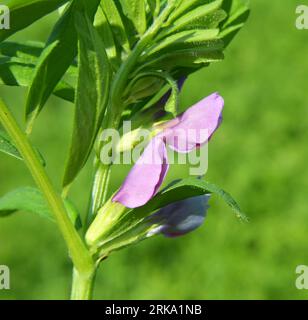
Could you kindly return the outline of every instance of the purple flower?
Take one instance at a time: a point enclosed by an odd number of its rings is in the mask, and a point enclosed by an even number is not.
[[[210,195],[202,195],[200,196],[194,197],[173,203],[161,209],[149,217],[147,223],[154,224],[158,224],[159,226],[151,231],[147,236],[149,237],[160,233],[167,237],[176,237],[181,236],[190,232],[196,229],[203,224],[206,217]]]
[[[160,133],[153,139],[145,149],[142,155],[131,170],[120,189],[113,198],[113,201],[119,202],[129,208],[134,208],[139,207],[147,203],[158,191],[167,173],[169,167],[167,161],[167,145],[177,152],[189,152],[199,147],[208,141],[219,126],[221,122],[221,116],[224,104],[222,97],[215,93],[196,104],[174,119],[164,124]]]
[[[164,179],[167,173],[169,166],[167,162],[167,150],[163,140],[157,138],[153,138],[145,149],[142,155],[129,173],[117,194],[113,197],[113,201],[119,202],[129,208],[135,208],[143,205],[156,194]]]
[[[215,93],[205,98],[190,108],[181,115],[176,118],[177,122],[178,123],[167,129],[162,133],[166,139],[166,143],[174,150],[181,153],[189,152],[198,147],[199,147],[208,141],[219,126],[222,120],[222,111],[224,103],[222,97]]]

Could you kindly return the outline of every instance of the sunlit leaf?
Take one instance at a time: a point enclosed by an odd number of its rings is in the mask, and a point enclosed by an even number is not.
[[[108,57],[110,61],[116,65],[118,62],[117,51],[116,46],[111,28],[111,27],[101,6],[102,5],[100,5],[97,11],[94,21],[94,25],[100,36],[104,45]]]
[[[128,86],[127,91],[132,95],[131,100],[152,95],[160,89],[164,83],[168,84],[171,90],[170,95],[165,103],[165,110],[170,113],[174,116],[176,116],[178,112],[178,98],[179,92],[177,83],[168,73],[158,72],[147,72],[139,74],[134,80],[133,78],[132,82]],[[163,82],[157,82],[156,80],[157,78],[163,80]],[[155,87],[157,83],[158,87]],[[143,95],[142,97],[141,92]]]
[[[144,34],[146,30],[147,26],[146,17],[146,13],[145,0],[120,0],[124,13],[130,20],[139,34],[140,35]]]
[[[160,11],[160,0],[147,0],[149,8],[150,14],[151,12],[152,19],[155,19],[158,15]]]
[[[5,131],[3,131],[0,127],[0,152],[1,152],[8,155],[18,159],[19,160],[23,160],[22,156],[21,155],[17,149],[15,145],[11,140],[9,136],[7,135]],[[45,160],[39,150],[35,147],[34,148],[36,153],[39,159],[43,166],[47,165],[46,164]]]
[[[11,86],[18,86],[27,87],[31,84],[31,80],[33,77],[35,66],[30,60],[24,58],[6,57],[0,57],[0,84]],[[56,86],[53,92],[53,94],[63,99],[71,102],[74,101],[74,88],[68,83],[64,80],[61,80]]]
[[[102,252],[115,250],[128,245],[142,240],[148,231],[145,221],[152,214],[158,210],[172,203],[186,199],[206,194],[211,194],[216,195],[224,201],[241,221],[247,221],[247,218],[231,195],[219,187],[206,181],[195,178],[188,178],[181,180],[175,181],[160,192],[145,205],[141,207],[127,211],[112,228],[103,233],[99,243],[97,244]]]
[[[208,30],[188,30],[176,33],[164,39],[157,44],[153,46],[145,52],[144,56],[148,59],[150,59],[151,55],[159,55],[167,52],[169,53],[176,50],[186,49],[190,48],[194,49],[202,46],[210,40],[217,39],[219,34],[219,29],[210,29]]]
[[[22,187],[8,193],[0,198],[0,217],[4,217],[12,214],[19,211],[26,211],[34,213],[39,215],[44,218],[54,221],[53,216],[42,193],[38,189],[31,187]],[[65,201],[65,205],[68,214],[71,220],[76,228],[80,228],[81,222],[79,214],[70,201]]]
[[[19,152],[12,142],[11,141],[5,132],[0,129],[0,152],[7,154],[16,158],[20,160],[23,160]]]
[[[23,29],[30,25],[37,20],[49,13],[55,10],[62,5],[70,0],[2,0],[0,5],[4,5],[8,7],[10,12],[10,28],[8,29],[0,28],[0,42],[4,40],[10,36],[18,31]]]
[[[79,54],[78,58],[79,72],[76,94],[76,106],[73,133],[69,156],[64,177],[63,185],[68,186],[75,178],[86,162],[91,151],[108,102],[108,98],[110,82],[110,67],[107,55],[102,40],[90,21],[85,14],[76,14],[76,28],[78,32],[79,40]]]
[[[211,62],[221,61],[224,57],[223,52],[224,46],[224,42],[218,39],[216,40],[210,40],[203,43],[200,47],[184,49],[180,50],[176,50],[159,55],[155,56],[153,60],[146,63],[141,67],[145,69],[154,68],[161,68],[168,71],[175,70],[181,67],[185,67],[189,68],[202,66]]]
[[[112,0],[104,1],[106,0],[101,0],[100,5],[104,12],[109,23],[111,27],[115,37],[120,46],[122,46],[128,53],[130,50],[130,46],[129,44],[127,35],[125,30],[126,30],[120,14],[115,3],[116,0]]]
[[[43,107],[47,100],[54,90],[57,84],[61,79],[73,61],[77,52],[77,36],[74,24],[74,16],[77,11],[83,10],[83,1],[78,1],[74,0],[58,21],[53,30],[36,66],[34,76],[29,90],[26,107],[26,116],[29,122],[29,126],[30,130],[33,121]],[[87,6],[90,13],[90,17],[93,17],[98,5],[98,0],[91,0]]]
[[[38,58],[42,52],[44,48],[44,43],[42,42],[35,41],[15,42],[9,41],[5,41],[0,44],[0,55],[22,59],[28,62],[35,64],[37,63]]]
[[[222,30],[220,36],[223,40],[226,47],[231,42],[234,37],[238,32],[244,25],[249,16],[250,12],[249,5],[249,0],[224,0],[224,7],[229,13],[228,19],[225,20],[221,26]]]
[[[217,0],[198,7],[190,11],[176,20],[172,22],[172,23],[167,29],[160,33],[158,38],[161,38],[169,34],[185,30],[194,28],[195,24],[200,20],[204,26],[203,28],[213,28],[213,18],[212,14],[216,12],[216,11],[220,9],[223,2],[223,0]],[[206,22],[206,17],[209,16],[208,25]]]

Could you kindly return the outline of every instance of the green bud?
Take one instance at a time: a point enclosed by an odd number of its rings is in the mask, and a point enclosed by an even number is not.
[[[111,197],[99,211],[97,215],[87,232],[85,237],[86,241],[92,252],[96,252],[99,247],[107,241],[109,235],[110,235],[113,228],[118,222],[121,218],[127,209],[121,204],[116,202],[112,202],[112,198]]]

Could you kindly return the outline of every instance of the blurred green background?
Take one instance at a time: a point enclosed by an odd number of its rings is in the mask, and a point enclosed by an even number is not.
[[[277,1],[258,0],[251,3],[252,13],[246,26],[227,50],[225,61],[214,65],[193,75],[186,84],[181,99],[182,105],[186,107],[215,91],[219,91],[225,99],[224,123],[210,143],[210,160],[207,178],[231,192],[251,219],[249,224],[242,224],[237,221],[224,203],[213,197],[207,221],[199,230],[182,238],[175,239],[155,238],[114,254],[102,264],[98,274],[95,295],[98,299],[308,299],[308,291],[297,290],[295,286],[295,269],[297,265],[308,264],[308,167],[307,163],[308,155],[308,93],[307,89],[308,61],[308,30],[299,31],[295,27],[295,7],[305,1]],[[8,265],[11,270],[11,291],[0,291],[0,299],[66,299],[69,294],[71,266],[61,237],[55,225],[29,213],[20,213],[0,221],[0,264]],[[52,98],[43,112],[34,130],[33,141],[40,149],[49,164],[47,168],[58,188],[65,161],[72,123],[73,107],[56,98]],[[0,154],[0,194],[19,186],[34,185],[22,163]],[[25,89],[2,87],[0,92],[21,122],[26,93]],[[15,39],[45,40],[56,17],[52,15],[18,35]],[[85,210],[91,175],[90,165],[84,170],[73,191],[72,197],[81,210]],[[124,170],[116,170],[113,175],[113,188],[119,186],[125,175]],[[169,180],[183,176],[183,168],[176,168],[168,175]]]

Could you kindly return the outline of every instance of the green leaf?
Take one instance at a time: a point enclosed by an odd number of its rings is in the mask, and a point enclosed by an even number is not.
[[[130,47],[126,32],[126,29],[122,20],[121,16],[115,3],[115,0],[111,0],[105,1],[106,0],[101,0],[100,5],[105,14],[106,17],[111,27],[115,37],[120,46],[123,47],[126,52],[130,52]]]
[[[223,2],[223,0],[217,0],[198,7],[190,11],[176,20],[168,27],[160,33],[158,38],[160,39],[164,37],[169,34],[185,30],[194,28],[196,23],[201,20],[201,27],[203,24],[203,28],[213,28],[213,20],[215,23],[214,25],[220,22],[213,18],[212,14],[216,12],[216,11],[220,9]],[[209,17],[209,19],[206,18]]]
[[[223,5],[226,11],[229,12],[228,19],[225,20],[221,26],[222,30],[220,37],[224,42],[227,47],[238,32],[244,25],[249,16],[250,12],[249,5],[249,0],[225,0]]]
[[[189,178],[181,180],[175,181],[160,192],[145,205],[135,209],[129,210],[108,230],[102,233],[100,240],[96,244],[103,252],[107,248],[110,250],[119,249],[119,242],[121,246],[133,243],[142,240],[148,229],[143,226],[146,218],[158,210],[172,203],[197,196],[208,194],[212,194],[217,195],[228,204],[237,217],[242,221],[248,221],[247,218],[231,195],[219,187],[206,181],[195,178]]]
[[[143,35],[145,32],[147,28],[146,13],[145,0],[120,0],[120,2],[122,6],[124,14],[127,16],[134,26],[137,31],[139,35]]]
[[[165,74],[164,77],[166,81],[170,86],[171,91],[170,94],[170,95],[164,107],[165,111],[172,114],[173,117],[176,117],[178,115],[179,109],[178,111],[179,101],[179,90],[177,82],[168,74]]]
[[[23,159],[18,150],[10,138],[6,133],[6,132],[0,129],[0,152],[4,153],[20,160],[24,160]],[[46,166],[46,164],[45,160],[42,155],[38,149],[34,147],[36,153],[39,158],[39,159],[43,166]]]
[[[6,133],[0,129],[0,152],[7,154],[16,158],[20,160],[24,160],[15,146],[10,140]]]
[[[160,0],[147,0],[148,4],[149,10],[153,19],[155,19],[158,15],[160,11]]]
[[[111,28],[111,27],[101,6],[102,5],[100,5],[97,11],[94,21],[94,26],[96,29],[101,38],[106,50],[106,52],[110,62],[115,64],[115,68],[117,68],[119,63],[117,55],[117,51],[116,46]]]
[[[41,110],[56,86],[72,63],[76,55],[77,49],[77,36],[74,24],[74,16],[77,11],[83,10],[83,1],[74,0],[58,21],[53,30],[38,62],[36,66],[34,76],[29,91],[26,106],[26,115],[28,122],[28,131],[31,130],[32,123]],[[87,6],[91,17],[93,17],[98,5],[98,0],[91,0]]]
[[[64,187],[68,186],[75,178],[86,162],[90,154],[108,102],[108,98],[110,82],[110,68],[108,58],[102,42],[97,32],[87,17],[85,13],[83,14],[76,14],[76,26],[79,37],[79,54],[78,58],[79,68],[79,73],[76,94],[76,105],[73,134],[71,146],[63,183]]]
[[[164,53],[169,53],[176,50],[187,49],[189,48],[194,49],[198,47],[202,47],[205,44],[210,40],[217,39],[219,34],[219,29],[210,29],[208,30],[188,30],[176,33],[164,39],[157,44],[151,47],[146,51],[144,55],[147,59],[151,59],[152,56],[158,56]]]
[[[27,87],[30,86],[34,73],[35,66],[38,62],[38,59],[44,47],[44,43],[35,41],[26,41],[24,42],[4,42],[0,44],[0,84],[12,86],[23,86]],[[73,65],[71,65],[63,79],[57,85],[53,92],[53,94],[65,100],[72,102],[74,101],[74,91],[75,81],[70,81],[69,80],[74,79],[78,69]],[[69,84],[72,82],[73,85]]]
[[[35,65],[29,60],[24,58],[6,57],[0,57],[0,84],[11,86],[16,86],[29,87],[30,83],[34,73]],[[53,94],[63,99],[71,102],[74,101],[74,88],[68,83],[64,80],[61,80],[54,89]]]
[[[222,189],[214,184],[205,181],[200,179],[194,178],[188,178],[173,183],[171,184],[159,193],[143,207],[135,209],[136,215],[143,215],[147,212],[152,212],[171,203],[182,200],[192,197],[205,194],[213,194],[217,195],[228,204],[236,215],[236,217],[243,221],[247,221],[247,218],[231,195],[226,192]]]
[[[53,215],[51,213],[43,195],[38,189],[30,187],[22,187],[8,193],[0,198],[0,217],[4,217],[14,213],[18,211],[26,211],[34,213],[39,215],[50,220],[54,221]],[[65,205],[68,214],[70,218],[74,225],[78,228],[80,227],[80,217],[77,211],[74,207],[70,201],[65,201]]]
[[[172,22],[184,14],[189,11],[191,11],[191,9],[197,7],[198,5],[200,6],[204,4],[212,1],[213,0],[179,0],[179,3],[177,7],[168,18],[168,22],[170,23]]]
[[[149,62],[144,64],[141,68],[148,69],[158,68],[164,70],[170,71],[176,70],[180,67],[193,68],[193,67],[198,68],[211,62],[221,61],[224,57],[223,52],[224,46],[224,42],[219,39],[215,40],[211,40],[207,41],[200,47],[178,50],[160,55],[159,55]]]
[[[5,5],[9,8],[10,12],[10,29],[0,29],[0,42],[4,40],[13,34],[20,30],[25,28],[30,25],[37,20],[49,13],[55,10],[62,5],[70,0],[3,0],[0,5]]]
[[[36,41],[15,42],[9,41],[5,41],[7,42],[2,42],[0,45],[0,55],[6,56],[9,57],[13,57],[21,59],[30,63],[36,64],[39,56],[44,48],[44,43]]]
[[[178,113],[178,100],[179,92],[177,82],[167,73],[153,71],[151,72],[147,72],[139,74],[136,78],[134,78],[128,86],[127,92],[131,94],[129,101],[133,101],[139,98],[143,98],[151,95],[157,92],[161,88],[163,84],[160,82],[155,81],[155,77],[161,79],[169,85],[171,89],[171,93],[165,105],[165,110],[170,113],[175,117]],[[155,86],[158,85],[158,87]]]
[[[65,73],[75,57],[77,39],[73,23],[73,16],[76,9],[76,1],[74,1],[60,19],[54,28],[45,48],[36,66],[34,76],[29,90],[26,107],[26,116],[31,126],[33,121],[41,110],[57,84]]]

